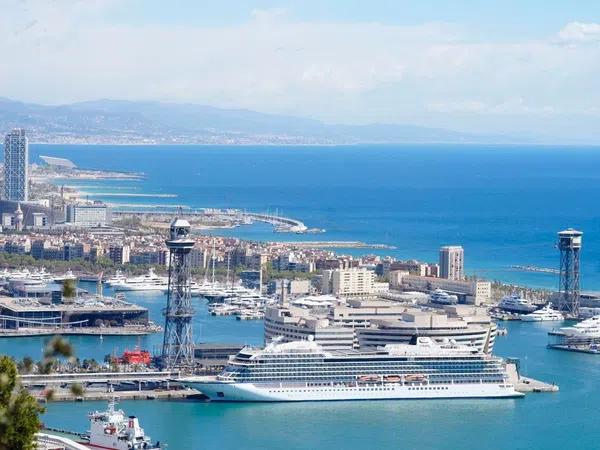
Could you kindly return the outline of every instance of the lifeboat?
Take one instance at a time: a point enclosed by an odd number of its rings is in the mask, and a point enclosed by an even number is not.
[[[361,382],[376,382],[380,381],[380,376],[378,375],[362,375],[358,377],[358,380]]]
[[[410,374],[405,376],[405,381],[408,382],[421,382],[426,381],[427,378],[426,375],[422,374]]]
[[[389,383],[397,383],[401,381],[401,377],[398,375],[388,375],[383,377],[384,382]]]

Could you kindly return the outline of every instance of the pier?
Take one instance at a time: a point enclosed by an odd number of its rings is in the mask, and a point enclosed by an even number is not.
[[[531,393],[554,392],[558,392],[559,388],[556,384],[544,382],[520,375],[518,369],[518,364],[510,361],[507,364],[507,373],[510,384],[511,382],[515,387],[516,391],[524,394]]]
[[[180,371],[150,371],[146,372],[115,372],[63,373],[22,375],[20,378],[21,382],[25,387],[36,386],[52,386],[77,383],[83,384],[88,383],[101,383],[116,384],[124,382],[137,382],[137,383],[154,381],[159,382],[176,381],[180,376]]]

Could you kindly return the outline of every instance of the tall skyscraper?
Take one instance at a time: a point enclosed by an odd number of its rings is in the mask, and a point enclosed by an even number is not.
[[[5,136],[4,155],[4,199],[14,201],[28,201],[28,165],[29,161],[28,156],[28,142],[24,129],[15,129]]]
[[[464,277],[464,250],[462,246],[444,246],[440,248],[439,255],[440,277],[452,280],[462,280]]]

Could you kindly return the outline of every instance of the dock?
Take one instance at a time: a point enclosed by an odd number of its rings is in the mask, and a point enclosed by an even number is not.
[[[546,348],[552,349],[590,354],[600,354],[600,338],[594,337],[579,337],[567,335],[558,330],[553,330],[548,333],[550,340]]]
[[[189,388],[181,389],[164,389],[142,390],[125,390],[113,392],[86,390],[77,396],[67,389],[58,389],[53,391],[52,397],[52,401],[101,401],[107,401],[115,397],[120,400],[167,400],[196,398],[199,399],[206,399],[206,397],[197,390]],[[45,402],[47,398],[40,392],[33,394],[39,402]]]
[[[515,363],[509,362],[507,365],[507,372],[509,380],[515,387],[516,391],[524,394],[531,393],[539,393],[558,392],[559,388],[557,384],[543,382],[532,378],[523,376],[519,374],[517,367]]]

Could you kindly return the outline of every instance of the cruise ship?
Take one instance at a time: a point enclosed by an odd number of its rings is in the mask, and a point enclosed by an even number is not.
[[[563,321],[564,317],[562,313],[551,308],[549,304],[542,308],[531,313],[521,316],[521,320],[530,322],[549,321]]]
[[[450,294],[440,289],[435,289],[429,297],[431,303],[447,305],[453,305],[458,303],[458,296]]]
[[[212,377],[191,377],[181,380],[187,385],[200,391],[214,401],[263,402],[296,401],[409,399],[474,398],[506,398],[522,396],[509,381],[504,360],[450,341],[438,344],[428,337],[418,337],[414,344],[393,344],[368,352],[350,350],[326,351],[313,340],[285,343],[273,342],[263,349],[245,348],[230,359],[229,363],[219,375]]]
[[[512,312],[522,314],[527,314],[532,312],[537,309],[536,305],[532,304],[529,300],[523,298],[516,294],[512,294],[503,297],[499,303],[497,307],[505,311]]]

